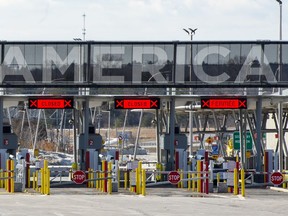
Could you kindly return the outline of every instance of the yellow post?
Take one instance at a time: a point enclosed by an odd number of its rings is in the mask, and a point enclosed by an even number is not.
[[[142,171],[142,186],[141,184],[142,188],[141,186],[142,190],[142,195],[145,196],[146,194],[146,172],[143,168]]]
[[[135,169],[136,175],[136,194],[138,194],[139,188],[139,167]]]
[[[187,187],[187,189],[190,190],[191,188],[191,180],[189,180],[191,176],[191,175],[189,172],[187,175],[188,180],[187,184],[188,182]]]
[[[98,189],[98,179],[97,181],[98,177],[98,171],[96,171],[95,174],[96,179],[95,182],[95,188]]]
[[[137,179],[138,181],[137,194],[140,194],[142,190],[141,187],[141,181],[142,167],[142,161],[139,161],[138,164],[138,178]]]
[[[111,180],[112,176],[112,162],[109,162],[108,165],[108,194],[112,194],[112,178]]]
[[[0,188],[3,188],[3,173],[1,169],[0,172]]]
[[[44,182],[44,168],[42,168],[40,169],[41,175],[41,182],[40,193],[43,194],[44,194],[44,186],[45,188],[44,184],[45,180]]]
[[[181,174],[181,170],[179,169],[178,168],[177,172],[180,173],[180,180],[177,185],[177,188],[180,188],[181,186],[181,181],[182,179]]]
[[[14,182],[14,160],[10,160],[11,172],[11,182],[10,180],[11,184],[11,191],[9,192],[14,193],[15,190],[14,185],[15,187]]]
[[[128,181],[128,174],[126,170],[124,173],[124,189],[126,190],[127,189]]]
[[[8,179],[9,175],[9,171],[10,173],[9,166],[9,160],[6,160],[6,171],[5,175],[6,179],[5,180],[5,189],[6,191],[11,190],[8,188],[9,182],[9,177]]]
[[[104,181],[105,175],[105,162],[107,161],[103,160],[102,161],[102,168],[101,179],[102,177],[101,184],[101,191],[104,192],[104,185],[105,179]]]
[[[236,168],[234,168],[234,195],[237,195],[238,193],[238,173]]]
[[[37,173],[33,172],[33,176],[32,185],[34,191],[36,188],[35,184],[36,185],[35,183],[36,179],[36,174]]]
[[[46,193],[44,194],[49,195],[50,195],[50,170],[48,167],[46,170]]]
[[[245,196],[245,175],[243,167],[241,170],[241,193],[244,198]]]
[[[200,193],[201,191],[201,161],[199,160],[197,160],[197,192]]]
[[[27,173],[28,177],[27,178],[28,182],[27,180],[27,187],[30,188],[30,176],[31,172],[30,168],[28,168]]]
[[[216,176],[217,182],[217,186],[220,181],[220,173],[218,172]]]
[[[184,175],[184,171],[182,170],[180,170],[180,187],[183,188],[184,188],[184,181],[183,183]]]
[[[48,188],[48,177],[47,179],[48,171],[48,161],[46,160],[44,160],[44,166],[43,170],[44,168],[43,179],[44,180],[43,183],[44,187],[43,192],[43,194],[47,194]]]
[[[196,186],[196,181],[194,180],[195,176],[195,173],[192,173],[192,190],[194,193]]]

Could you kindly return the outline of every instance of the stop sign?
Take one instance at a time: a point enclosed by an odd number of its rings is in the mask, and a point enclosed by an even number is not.
[[[86,179],[86,177],[85,172],[81,171],[82,170],[79,170],[75,171],[72,175],[72,180],[77,184],[82,184]]]
[[[170,173],[169,171],[168,177],[168,181],[172,184],[177,184],[180,180],[180,174],[179,173],[175,171],[171,171]]]
[[[283,176],[281,172],[273,172],[270,177],[270,181],[275,185],[279,185],[283,183]]]

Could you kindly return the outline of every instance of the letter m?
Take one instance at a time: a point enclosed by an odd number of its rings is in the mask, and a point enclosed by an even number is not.
[[[61,75],[64,75],[68,68],[74,63],[74,75],[73,82],[79,81],[83,81],[83,74],[80,74],[80,70],[81,66],[83,63],[83,56],[84,48],[79,46],[76,46],[71,49],[70,52],[67,52],[67,55],[61,58],[53,46],[48,46],[43,49],[43,65],[44,69],[43,80],[44,82],[49,83],[53,82],[52,75],[53,70],[56,68],[60,71]]]

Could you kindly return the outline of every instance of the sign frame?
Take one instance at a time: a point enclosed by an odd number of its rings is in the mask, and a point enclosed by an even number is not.
[[[247,109],[247,98],[245,97],[209,97],[205,96],[207,97],[201,97],[201,109]]]
[[[114,105],[115,109],[160,109],[161,104],[160,103],[160,98],[158,97],[126,97],[128,98],[122,97],[115,97],[114,100]]]
[[[34,97],[30,97],[32,98],[28,98],[28,105],[29,109],[73,109],[74,107],[74,101],[73,97],[40,97],[38,98]]]

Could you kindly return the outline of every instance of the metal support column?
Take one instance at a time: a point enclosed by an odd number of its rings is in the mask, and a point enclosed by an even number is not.
[[[156,109],[156,149],[157,163],[160,163],[160,127],[161,121],[160,121],[161,119],[159,117],[159,111],[160,110]]]
[[[263,165],[262,157],[261,152],[262,154],[261,147],[261,140],[262,134],[261,130],[262,112],[262,97],[260,96],[257,101],[256,104],[256,125],[255,123],[256,129],[256,135],[257,133],[256,142],[256,152],[257,150],[256,159],[256,171],[258,172],[262,171],[262,163]]]
[[[170,133],[169,148],[170,146],[169,151],[170,155],[168,161],[168,170],[174,170],[175,168],[175,160],[174,156],[175,148],[174,144],[175,136],[175,98],[173,97],[171,97],[170,106],[170,114],[169,119],[170,117],[169,126],[169,135]]]
[[[85,164],[86,160],[86,146],[88,142],[89,125],[89,100],[86,96],[84,103],[83,101],[83,112],[84,110],[83,117],[83,129],[84,135],[83,139],[84,145],[82,146],[84,146],[82,154],[82,157],[84,157],[84,163],[81,163],[81,170],[85,170],[86,168]]]

